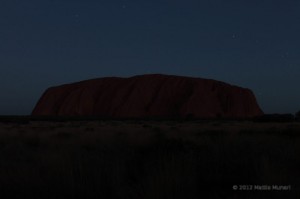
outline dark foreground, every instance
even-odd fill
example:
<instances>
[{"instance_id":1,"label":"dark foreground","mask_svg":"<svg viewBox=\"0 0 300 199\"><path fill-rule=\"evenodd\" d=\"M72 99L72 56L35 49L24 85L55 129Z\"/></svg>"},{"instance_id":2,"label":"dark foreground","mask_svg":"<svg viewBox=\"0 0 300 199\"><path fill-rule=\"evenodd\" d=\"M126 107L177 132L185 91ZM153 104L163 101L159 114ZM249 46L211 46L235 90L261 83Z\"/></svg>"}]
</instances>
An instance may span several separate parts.
<instances>
[{"instance_id":1,"label":"dark foreground","mask_svg":"<svg viewBox=\"0 0 300 199\"><path fill-rule=\"evenodd\" d=\"M0 198L29 198L34 199L53 198L90 198L121 199L167 199L184 198L188 199L211 198L215 199L232 198L251 198L255 199L276 198L300 198L300 123L256 123L244 121L237 122L221 121L188 121L184 122L164 121L72 121L60 122L31 121L27 122L0 122Z\"/></svg>"}]
</instances>

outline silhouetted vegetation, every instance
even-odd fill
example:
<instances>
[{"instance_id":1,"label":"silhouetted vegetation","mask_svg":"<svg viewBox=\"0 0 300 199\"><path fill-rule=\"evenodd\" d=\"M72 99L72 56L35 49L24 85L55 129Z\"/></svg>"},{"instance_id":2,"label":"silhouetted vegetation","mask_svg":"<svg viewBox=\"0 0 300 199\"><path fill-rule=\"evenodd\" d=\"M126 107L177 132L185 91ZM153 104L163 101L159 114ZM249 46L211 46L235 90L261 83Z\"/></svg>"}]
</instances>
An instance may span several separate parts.
<instances>
[{"instance_id":1,"label":"silhouetted vegetation","mask_svg":"<svg viewBox=\"0 0 300 199\"><path fill-rule=\"evenodd\" d=\"M43 116L21 115L9 115L11 116L4 115L0 116L0 123L12 123L27 124L31 121L41 121L56 122L61 123L59 122L78 121L114 121L130 122L139 123L147 121L154 121L163 122L168 121L181 122L185 122L189 121L194 122L204 122L215 121L219 122L236 121L245 121L252 120L252 118L222 118L221 116L216 118L198 118L196 117L192 114L188 114L185 118L173 117L166 118L162 117L155 117L133 118L112 118L94 115L86 116L55 116L57 115L49 116ZM113 125L118 125L116 123Z\"/></svg>"},{"instance_id":2,"label":"silhouetted vegetation","mask_svg":"<svg viewBox=\"0 0 300 199\"><path fill-rule=\"evenodd\" d=\"M295 118L293 114L264 114L264 115L254 118L254 120L252 121L259 122L291 122L295 121Z\"/></svg>"},{"instance_id":3,"label":"silhouetted vegetation","mask_svg":"<svg viewBox=\"0 0 300 199\"><path fill-rule=\"evenodd\" d=\"M300 122L300 111L298 111L297 113L296 111L295 118L298 122L299 120Z\"/></svg>"}]
</instances>

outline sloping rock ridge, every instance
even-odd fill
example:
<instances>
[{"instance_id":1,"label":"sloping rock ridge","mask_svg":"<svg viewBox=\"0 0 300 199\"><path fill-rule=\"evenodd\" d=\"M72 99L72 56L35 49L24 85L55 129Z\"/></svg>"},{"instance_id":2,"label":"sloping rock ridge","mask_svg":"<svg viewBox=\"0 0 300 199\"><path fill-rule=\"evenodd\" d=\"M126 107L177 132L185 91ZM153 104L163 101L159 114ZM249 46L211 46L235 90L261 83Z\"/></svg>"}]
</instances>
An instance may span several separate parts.
<instances>
[{"instance_id":1,"label":"sloping rock ridge","mask_svg":"<svg viewBox=\"0 0 300 199\"><path fill-rule=\"evenodd\" d=\"M33 116L96 116L104 118L112 118L116 119L129 118L137 119L150 118L161 118L165 119L180 118L250 118L264 114L260 108L252 91L248 89L235 86L222 82L208 79L196 78L170 75L152 74L149 75L141 75L128 78L110 77L89 80L48 88L39 100L32 113Z\"/></svg>"}]
</instances>

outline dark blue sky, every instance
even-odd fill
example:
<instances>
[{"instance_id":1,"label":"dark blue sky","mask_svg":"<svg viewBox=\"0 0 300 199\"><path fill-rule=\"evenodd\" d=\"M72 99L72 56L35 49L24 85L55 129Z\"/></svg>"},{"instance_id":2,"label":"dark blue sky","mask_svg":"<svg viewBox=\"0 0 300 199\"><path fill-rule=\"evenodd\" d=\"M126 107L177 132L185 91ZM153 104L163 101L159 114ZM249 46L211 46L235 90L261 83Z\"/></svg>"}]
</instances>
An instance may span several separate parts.
<instances>
[{"instance_id":1,"label":"dark blue sky","mask_svg":"<svg viewBox=\"0 0 300 199\"><path fill-rule=\"evenodd\" d=\"M249 88L253 90L262 109L267 113L294 113L300 109L300 0L184 0L153 0L149 1L127 0L25 0L0 0L0 87L1 91L0 106L0 115L11 114L30 114L39 97L47 87L72 82L93 78L109 76L120 76L125 77L148 73L161 73L214 79Z\"/></svg>"}]
</instances>

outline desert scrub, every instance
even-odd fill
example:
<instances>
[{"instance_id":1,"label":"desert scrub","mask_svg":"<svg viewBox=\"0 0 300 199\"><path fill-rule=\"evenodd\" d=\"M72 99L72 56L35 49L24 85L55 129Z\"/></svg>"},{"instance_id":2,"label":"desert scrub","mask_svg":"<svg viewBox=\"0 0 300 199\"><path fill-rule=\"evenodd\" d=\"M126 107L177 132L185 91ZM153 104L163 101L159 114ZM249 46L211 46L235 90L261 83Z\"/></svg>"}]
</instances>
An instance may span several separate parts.
<instances>
[{"instance_id":1,"label":"desert scrub","mask_svg":"<svg viewBox=\"0 0 300 199\"><path fill-rule=\"evenodd\" d=\"M300 129L298 128L294 128L288 127L290 128L283 129L278 132L279 135L286 136L292 138L299 138L300 136Z\"/></svg>"},{"instance_id":2,"label":"desert scrub","mask_svg":"<svg viewBox=\"0 0 300 199\"><path fill-rule=\"evenodd\" d=\"M173 131L178 130L178 127L174 126L170 126L169 129Z\"/></svg>"},{"instance_id":3,"label":"desert scrub","mask_svg":"<svg viewBox=\"0 0 300 199\"><path fill-rule=\"evenodd\" d=\"M153 132L158 133L162 133L163 132L161 128L162 127L154 126L153 125L152 130Z\"/></svg>"},{"instance_id":4,"label":"desert scrub","mask_svg":"<svg viewBox=\"0 0 300 199\"><path fill-rule=\"evenodd\" d=\"M0 198L6 194L11 198L100 198L123 199L181 198L194 199L203 198L205 194L209 198L296 198L299 193L296 186L300 184L299 176L300 158L300 146L297 127L289 127L295 129L290 137L285 133L292 129L283 129L275 131L256 129L251 125L241 127L253 130L240 133L232 133L226 130L203 129L201 125L198 129L186 128L186 122L181 128L177 125L180 136L170 137L170 127L162 128L155 133L152 127L148 129L140 128L139 136L146 136L149 141L145 144L134 145L132 139L136 139L131 132L132 124L127 128L123 122L121 127L112 128L108 122L106 135L96 132L84 132L88 125L77 129L65 127L54 132L45 131L41 135L39 131L31 132L30 127L27 133L9 132L0 135ZM268 192L269 196L265 196L260 192L232 192L232 184L291 184L294 189L288 192L290 197L283 197L284 192ZM156 123L150 123L154 126L161 126ZM41 140L35 139L37 134Z\"/></svg>"},{"instance_id":5,"label":"desert scrub","mask_svg":"<svg viewBox=\"0 0 300 199\"><path fill-rule=\"evenodd\" d=\"M145 128L152 128L152 126L148 124L143 124L142 127Z\"/></svg>"},{"instance_id":6,"label":"desert scrub","mask_svg":"<svg viewBox=\"0 0 300 199\"><path fill-rule=\"evenodd\" d=\"M121 123L117 121L112 121L111 120L110 125L114 127L122 125L121 124Z\"/></svg>"},{"instance_id":7,"label":"desert scrub","mask_svg":"<svg viewBox=\"0 0 300 199\"><path fill-rule=\"evenodd\" d=\"M69 139L75 136L74 133L66 132L64 131L59 132L53 133L53 135L51 137L55 139Z\"/></svg>"},{"instance_id":8,"label":"desert scrub","mask_svg":"<svg viewBox=\"0 0 300 199\"><path fill-rule=\"evenodd\" d=\"M93 127L87 127L86 126L85 131L91 131L89 132L95 131L95 128Z\"/></svg>"},{"instance_id":9,"label":"desert scrub","mask_svg":"<svg viewBox=\"0 0 300 199\"><path fill-rule=\"evenodd\" d=\"M41 147L42 143L41 145L41 139L39 135L34 135L30 136L27 136L23 138L23 142L27 148L28 146L28 148L33 150L37 150Z\"/></svg>"},{"instance_id":10,"label":"desert scrub","mask_svg":"<svg viewBox=\"0 0 300 199\"><path fill-rule=\"evenodd\" d=\"M220 122L215 122L211 124L213 125L212 126L218 127L222 126L222 123Z\"/></svg>"}]
</instances>

